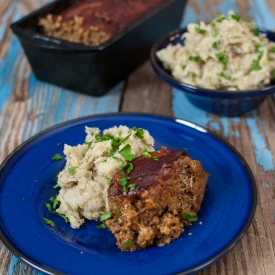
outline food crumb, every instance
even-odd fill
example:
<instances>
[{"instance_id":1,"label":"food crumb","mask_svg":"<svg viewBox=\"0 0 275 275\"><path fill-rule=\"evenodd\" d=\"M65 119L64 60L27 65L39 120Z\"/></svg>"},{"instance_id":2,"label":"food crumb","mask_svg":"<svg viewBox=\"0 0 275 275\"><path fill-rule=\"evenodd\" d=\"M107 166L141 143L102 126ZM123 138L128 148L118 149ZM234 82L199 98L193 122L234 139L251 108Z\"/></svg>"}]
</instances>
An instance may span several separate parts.
<instances>
[{"instance_id":1,"label":"food crumb","mask_svg":"<svg viewBox=\"0 0 275 275\"><path fill-rule=\"evenodd\" d=\"M192 233L188 233L188 235L192 235Z\"/></svg>"},{"instance_id":2,"label":"food crumb","mask_svg":"<svg viewBox=\"0 0 275 275\"><path fill-rule=\"evenodd\" d=\"M203 222L199 222L200 226L202 223Z\"/></svg>"},{"instance_id":3,"label":"food crumb","mask_svg":"<svg viewBox=\"0 0 275 275\"><path fill-rule=\"evenodd\" d=\"M82 250L80 253L81 254L83 254Z\"/></svg>"}]
</instances>

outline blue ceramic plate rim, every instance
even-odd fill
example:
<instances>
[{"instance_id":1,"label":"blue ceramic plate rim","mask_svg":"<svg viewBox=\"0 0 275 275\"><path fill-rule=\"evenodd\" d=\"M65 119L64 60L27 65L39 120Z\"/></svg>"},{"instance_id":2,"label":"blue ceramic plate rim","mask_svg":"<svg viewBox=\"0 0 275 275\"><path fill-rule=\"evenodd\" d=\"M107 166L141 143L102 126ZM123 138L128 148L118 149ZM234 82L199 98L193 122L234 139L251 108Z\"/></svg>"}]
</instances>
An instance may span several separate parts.
<instances>
[{"instance_id":1,"label":"blue ceramic plate rim","mask_svg":"<svg viewBox=\"0 0 275 275\"><path fill-rule=\"evenodd\" d=\"M169 39L170 41L175 40L171 38L176 35L176 39L177 38L187 31L187 28L179 28L174 30L163 36L158 40L154 44L151 49L150 56L150 62L153 69L156 74L163 80L172 86L183 91L191 94L195 94L207 97L212 96L224 98L237 98L247 96L257 96L261 97L270 94L275 93L275 84L259 89L248 90L244 91L219 91L198 87L188 84L179 81L172 77L170 73L163 68L161 68L159 64L160 62L157 57L156 54L157 51L163 48L161 45ZM274 42L275 40L275 33L269 30L259 29L260 33L265 35L269 37L274 35Z\"/></svg>"},{"instance_id":2,"label":"blue ceramic plate rim","mask_svg":"<svg viewBox=\"0 0 275 275\"><path fill-rule=\"evenodd\" d=\"M90 122L94 119L100 118L104 118L108 119L108 116L117 116L118 118L130 116L143 116L144 120L152 118L170 120L170 124L175 122L184 125L183 127L188 127L207 134L219 140L223 145L231 150L236 156L239 159L247 173L250 180L252 193L252 198L251 209L249 214L243 227L234 239L217 254L208 260L201 263L194 267L176 274L185 275L200 271L211 265L219 260L231 251L243 237L252 223L256 210L258 198L258 194L256 182L252 172L249 166L241 154L228 142L226 140L215 133L205 128L188 121L181 119L164 116L150 115L139 113L106 113L108 114L92 115L71 120L55 125L44 130L35 135L24 142L13 151L3 162L0 167L0 173L2 173L9 161L23 148L30 143L36 140L51 131L66 126L77 124L83 120L89 120ZM20 248L15 245L11 244L2 231L3 226L0 219L0 240L11 253L30 266L47 274L65 274L55 270L54 270L46 266L38 265L31 257L20 252ZM3 184L0 181L0 186Z\"/></svg>"}]
</instances>

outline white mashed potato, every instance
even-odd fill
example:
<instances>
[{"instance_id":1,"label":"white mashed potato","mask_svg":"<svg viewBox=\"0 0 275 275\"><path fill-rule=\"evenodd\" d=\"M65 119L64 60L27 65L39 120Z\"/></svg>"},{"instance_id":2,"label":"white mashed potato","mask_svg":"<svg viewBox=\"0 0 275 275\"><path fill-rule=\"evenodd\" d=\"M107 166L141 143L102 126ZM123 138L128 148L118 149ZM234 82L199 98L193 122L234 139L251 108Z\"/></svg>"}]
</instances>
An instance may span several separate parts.
<instances>
[{"instance_id":1,"label":"white mashed potato","mask_svg":"<svg viewBox=\"0 0 275 275\"><path fill-rule=\"evenodd\" d=\"M171 70L173 77L178 80L187 84L209 89L222 90L233 90L231 91L256 89L270 84L271 80L275 80L275 43L269 42L267 38L259 34L253 23L244 21L230 10L228 18L221 16L214 20L208 25L203 22L199 24L188 24L187 31L183 36L185 39L184 45L178 44L174 46L170 44L165 48L157 52L157 56L163 63L165 68Z\"/></svg>"},{"instance_id":2,"label":"white mashed potato","mask_svg":"<svg viewBox=\"0 0 275 275\"><path fill-rule=\"evenodd\" d=\"M85 219L92 220L97 220L102 213L108 211L107 196L108 184L108 180L111 179L125 160L119 152L122 149L128 144L131 146L131 153L138 157L144 149L146 147L149 152L154 150L154 140L147 130L143 130L143 138L137 135L137 131L124 126L115 127L104 130L103 135L109 134L120 140L130 135L119 147L117 151L110 158L111 149L113 149L112 143L112 139L99 141L100 131L98 128L90 128L86 127L86 137L85 144L81 144L74 146L64 145L64 151L67 161L65 166L58 176L58 183L61 188L57 198L61 202L57 212L68 217L72 228L78 228L84 223Z\"/></svg>"}]
</instances>

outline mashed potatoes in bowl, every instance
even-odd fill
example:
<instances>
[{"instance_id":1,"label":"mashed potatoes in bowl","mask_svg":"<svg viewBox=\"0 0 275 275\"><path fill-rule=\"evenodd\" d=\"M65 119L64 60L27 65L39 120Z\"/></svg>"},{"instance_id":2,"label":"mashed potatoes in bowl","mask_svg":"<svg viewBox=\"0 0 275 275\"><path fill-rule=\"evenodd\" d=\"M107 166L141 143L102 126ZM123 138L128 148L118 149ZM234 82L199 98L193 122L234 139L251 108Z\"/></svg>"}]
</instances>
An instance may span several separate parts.
<instances>
[{"instance_id":1,"label":"mashed potatoes in bowl","mask_svg":"<svg viewBox=\"0 0 275 275\"><path fill-rule=\"evenodd\" d=\"M184 41L184 45L180 44L173 45L169 44L155 53L165 68L171 71L173 77L181 82L201 88L223 91L243 91L259 89L269 85L275 78L275 43L270 41L258 31L253 22L247 22L230 10L228 17L220 15L209 24L202 22L199 24L188 24L187 31L181 36Z\"/></svg>"}]
</instances>

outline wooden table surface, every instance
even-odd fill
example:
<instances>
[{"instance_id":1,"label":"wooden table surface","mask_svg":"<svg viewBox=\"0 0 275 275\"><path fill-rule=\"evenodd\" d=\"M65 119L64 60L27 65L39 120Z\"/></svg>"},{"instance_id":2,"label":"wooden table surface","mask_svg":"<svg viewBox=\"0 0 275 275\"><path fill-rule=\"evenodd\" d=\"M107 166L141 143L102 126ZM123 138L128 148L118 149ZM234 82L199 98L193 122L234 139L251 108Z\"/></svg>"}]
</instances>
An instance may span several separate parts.
<instances>
[{"instance_id":1,"label":"wooden table surface","mask_svg":"<svg viewBox=\"0 0 275 275\"><path fill-rule=\"evenodd\" d=\"M275 104L274 97L270 96L258 109L243 116L231 118L210 114L196 108L187 101L183 93L174 89L163 82L154 74L148 61L133 73L122 83L103 97L97 98L77 93L38 81L33 74L17 38L10 32L9 25L23 16L50 1L48 0L7 0L1 1L0 8L0 124L0 162L21 143L30 137L44 129L67 120L88 115L110 112L140 112L177 117L193 122L212 130L226 139L242 154L252 169L257 182L259 193L259 200L255 218L248 232L242 240L228 255L198 274L247 274L270 275L275 274L275 173L274 169L275 159ZM268 29L275 30L275 0L190 0L183 17L182 26L201 20L208 21L215 17L216 13L226 13L231 9L247 19L254 19L257 25ZM39 273L18 260L8 252L0 242L0 274L10 275L15 274L35 274Z\"/></svg>"}]
</instances>

